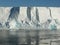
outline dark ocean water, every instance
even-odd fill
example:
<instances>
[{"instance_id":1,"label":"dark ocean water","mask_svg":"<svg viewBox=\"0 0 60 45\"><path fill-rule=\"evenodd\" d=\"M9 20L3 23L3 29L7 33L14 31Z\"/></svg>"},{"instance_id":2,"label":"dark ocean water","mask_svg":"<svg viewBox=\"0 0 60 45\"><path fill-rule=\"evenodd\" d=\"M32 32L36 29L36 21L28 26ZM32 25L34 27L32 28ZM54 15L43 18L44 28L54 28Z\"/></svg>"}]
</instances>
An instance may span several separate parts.
<instances>
[{"instance_id":1,"label":"dark ocean water","mask_svg":"<svg viewBox=\"0 0 60 45\"><path fill-rule=\"evenodd\" d=\"M29 30L31 29L27 30L28 29L24 30L19 30L15 31L5 30L0 30L0 45L35 45L46 44L50 45L48 44L52 43L55 38L56 40L54 41L60 42L58 39L60 39L60 33L57 32L60 32L60 31L55 31L41 30L31 30L33 29ZM12 30L13 30L13 29L12 28ZM46 32L47 32L47 33L46 34ZM52 39L52 40L51 41L51 39ZM45 41L45 42L44 43L44 41ZM50 43L48 43L48 42L49 42Z\"/></svg>"}]
</instances>

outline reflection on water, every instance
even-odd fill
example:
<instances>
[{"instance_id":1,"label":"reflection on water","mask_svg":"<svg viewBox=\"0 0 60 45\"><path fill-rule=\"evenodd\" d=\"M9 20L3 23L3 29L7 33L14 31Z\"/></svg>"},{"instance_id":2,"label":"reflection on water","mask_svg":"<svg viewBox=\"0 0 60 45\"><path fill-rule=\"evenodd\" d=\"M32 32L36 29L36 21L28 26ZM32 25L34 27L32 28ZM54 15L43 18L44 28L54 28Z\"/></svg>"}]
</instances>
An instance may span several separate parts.
<instances>
[{"instance_id":1,"label":"reflection on water","mask_svg":"<svg viewBox=\"0 0 60 45\"><path fill-rule=\"evenodd\" d=\"M56 42L60 42L60 41L57 40L60 40L60 35L59 31L54 31L42 30L38 31L40 30L20 30L14 31L4 30L0 30L0 45L40 45L44 44L45 45L50 45L51 43L51 45ZM59 45L59 44L58 43L58 45Z\"/></svg>"},{"instance_id":2,"label":"reflection on water","mask_svg":"<svg viewBox=\"0 0 60 45\"><path fill-rule=\"evenodd\" d=\"M37 32L39 31L35 32L37 31L33 32L28 31L30 30L24 31L20 30L22 31L17 30L19 31L14 31L4 30L0 30L0 45L34 45L32 44L40 45L38 44L39 40L38 38L39 36Z\"/></svg>"}]
</instances>

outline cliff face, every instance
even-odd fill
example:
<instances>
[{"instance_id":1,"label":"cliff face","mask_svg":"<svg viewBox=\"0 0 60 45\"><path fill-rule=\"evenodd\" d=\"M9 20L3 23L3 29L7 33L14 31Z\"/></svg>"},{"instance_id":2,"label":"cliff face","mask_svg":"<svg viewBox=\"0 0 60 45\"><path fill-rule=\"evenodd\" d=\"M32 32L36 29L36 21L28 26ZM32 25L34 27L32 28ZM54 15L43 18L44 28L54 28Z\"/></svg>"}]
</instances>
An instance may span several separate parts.
<instances>
[{"instance_id":1,"label":"cliff face","mask_svg":"<svg viewBox=\"0 0 60 45\"><path fill-rule=\"evenodd\" d=\"M17 26L17 28L20 27L24 26L25 28L26 26L29 27L30 26L30 27L39 27L40 28L41 27L41 28L46 28L47 29L51 28L51 25L53 25L54 28L54 25L57 26L58 29L60 28L60 19L59 19L60 18L60 8L59 7L19 7L19 9L18 9L19 10L19 14L18 11L16 10L16 7L0 7L0 23L2 23L5 26L5 24L8 21L9 22L10 27L13 26L15 28ZM11 15L10 19L9 17L11 13L13 14ZM8 21L8 17L10 20ZM13 8L15 8L13 11ZM15 10L15 13L14 13L14 10ZM13 15L16 15L16 16L13 16ZM11 10L12 10L12 13ZM13 25L12 25L13 22ZM13 17L11 18L11 17ZM17 18L16 18L17 17ZM12 19L13 18L13 19Z\"/></svg>"}]
</instances>

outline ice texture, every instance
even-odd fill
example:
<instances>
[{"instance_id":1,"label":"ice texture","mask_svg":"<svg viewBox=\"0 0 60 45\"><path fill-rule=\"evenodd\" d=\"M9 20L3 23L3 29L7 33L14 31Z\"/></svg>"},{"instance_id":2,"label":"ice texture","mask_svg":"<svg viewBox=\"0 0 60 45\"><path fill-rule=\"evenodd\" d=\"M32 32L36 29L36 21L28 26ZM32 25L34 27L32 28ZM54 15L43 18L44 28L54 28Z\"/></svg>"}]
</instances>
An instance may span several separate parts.
<instances>
[{"instance_id":1,"label":"ice texture","mask_svg":"<svg viewBox=\"0 0 60 45\"><path fill-rule=\"evenodd\" d=\"M34 29L32 28L39 29L48 29L53 30L60 29L60 7L0 7L0 28L5 28L14 29L27 28L31 28Z\"/></svg>"}]
</instances>

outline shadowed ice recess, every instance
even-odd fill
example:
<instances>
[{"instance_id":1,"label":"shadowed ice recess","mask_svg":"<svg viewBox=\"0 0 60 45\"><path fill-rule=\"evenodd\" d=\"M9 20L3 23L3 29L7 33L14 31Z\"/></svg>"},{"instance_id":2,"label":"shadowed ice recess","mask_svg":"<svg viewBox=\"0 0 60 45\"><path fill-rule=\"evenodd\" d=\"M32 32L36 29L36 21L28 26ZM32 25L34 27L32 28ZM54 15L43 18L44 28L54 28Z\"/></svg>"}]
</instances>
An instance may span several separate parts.
<instances>
[{"instance_id":1,"label":"shadowed ice recess","mask_svg":"<svg viewBox=\"0 0 60 45\"><path fill-rule=\"evenodd\" d=\"M59 20L60 16L60 7L0 7L0 29L3 29L1 28L6 29L6 28L13 29L19 29L23 28L26 29L24 28L29 29L46 29L55 30L60 29L60 18Z\"/></svg>"}]
</instances>

